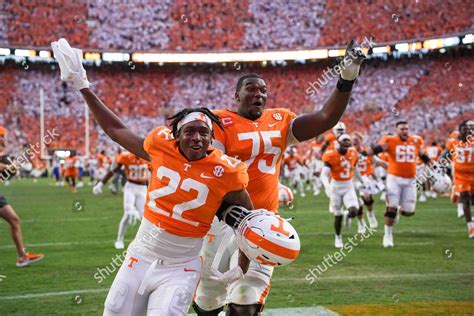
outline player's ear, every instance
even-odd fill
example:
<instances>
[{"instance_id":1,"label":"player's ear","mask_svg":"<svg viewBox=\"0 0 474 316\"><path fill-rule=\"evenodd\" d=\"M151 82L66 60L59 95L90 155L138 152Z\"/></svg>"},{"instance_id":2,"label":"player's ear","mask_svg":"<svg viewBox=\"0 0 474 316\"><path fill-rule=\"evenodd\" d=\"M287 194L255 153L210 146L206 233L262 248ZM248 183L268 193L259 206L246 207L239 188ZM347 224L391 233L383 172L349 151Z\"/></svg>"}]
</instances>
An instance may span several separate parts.
<instances>
[{"instance_id":1,"label":"player's ear","mask_svg":"<svg viewBox=\"0 0 474 316\"><path fill-rule=\"evenodd\" d=\"M235 97L236 101L240 102L240 98L239 93L237 90L235 93Z\"/></svg>"}]
</instances>

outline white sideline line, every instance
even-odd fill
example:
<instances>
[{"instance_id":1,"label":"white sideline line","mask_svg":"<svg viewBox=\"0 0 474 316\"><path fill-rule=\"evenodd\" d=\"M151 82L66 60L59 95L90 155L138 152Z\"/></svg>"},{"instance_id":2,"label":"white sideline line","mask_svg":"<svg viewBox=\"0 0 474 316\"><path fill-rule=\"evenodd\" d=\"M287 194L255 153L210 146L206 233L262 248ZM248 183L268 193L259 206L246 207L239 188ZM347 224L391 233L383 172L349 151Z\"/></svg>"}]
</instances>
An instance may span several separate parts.
<instances>
[{"instance_id":1,"label":"white sideline line","mask_svg":"<svg viewBox=\"0 0 474 316\"><path fill-rule=\"evenodd\" d=\"M62 246L83 245L98 245L107 244L112 245L114 244L114 240L110 239L112 240L93 241L89 241L67 242L47 243L27 244L26 246L27 248L34 247L47 247ZM0 249L4 249L13 248L16 246L12 245L2 245L4 246L0 246ZM127 243L131 241L132 240L126 240L123 242Z\"/></svg>"},{"instance_id":2,"label":"white sideline line","mask_svg":"<svg viewBox=\"0 0 474 316\"><path fill-rule=\"evenodd\" d=\"M411 274L394 274L390 275L382 274L372 274L357 276L343 276L321 277L317 278L315 282L339 280L359 280L382 279L403 279L420 278L441 277L464 276L474 276L474 273L425 273L423 274L417 273ZM70 291L50 292L8 296L0 297L0 301L5 300L11 300L32 299L49 297L73 295L91 293L98 293L107 292L109 288L104 288L100 289L89 289ZM303 277L301 278L273 278L271 282L291 282L296 281L307 282Z\"/></svg>"},{"instance_id":3,"label":"white sideline line","mask_svg":"<svg viewBox=\"0 0 474 316\"><path fill-rule=\"evenodd\" d=\"M359 280L384 279L405 279L420 278L443 277L466 276L474 276L474 273L422 273L424 274L416 273L410 274L394 274L390 275L384 274L371 274L355 276L340 276L318 277L315 282L333 281L346 280L350 281ZM303 278L272 278L272 282L288 282L297 281L308 282Z\"/></svg>"},{"instance_id":4,"label":"white sideline line","mask_svg":"<svg viewBox=\"0 0 474 316\"><path fill-rule=\"evenodd\" d=\"M71 291L51 292L32 294L21 295L11 296L0 297L0 301L3 300L15 300L30 299L41 298L59 296L75 295L79 294L92 293L99 293L106 292L110 289L107 288L105 289L88 289Z\"/></svg>"}]
</instances>

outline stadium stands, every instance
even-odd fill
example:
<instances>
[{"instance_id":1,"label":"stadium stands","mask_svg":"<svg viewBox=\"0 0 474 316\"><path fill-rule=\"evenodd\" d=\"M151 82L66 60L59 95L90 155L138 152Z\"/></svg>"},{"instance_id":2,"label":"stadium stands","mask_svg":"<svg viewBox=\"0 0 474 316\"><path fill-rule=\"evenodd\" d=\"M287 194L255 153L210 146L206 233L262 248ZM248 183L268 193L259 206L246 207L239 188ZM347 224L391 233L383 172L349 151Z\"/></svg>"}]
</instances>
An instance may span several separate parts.
<instances>
[{"instance_id":1,"label":"stadium stands","mask_svg":"<svg viewBox=\"0 0 474 316\"><path fill-rule=\"evenodd\" d=\"M413 0L408 1L384 0L359 1L321 0L302 3L291 1L254 0L217 2L210 0L196 2L180 1L154 1L150 0L120 1L16 0L7 2L0 7L0 44L24 46L49 46L49 43L66 34L71 45L86 48L95 48L105 50L156 50L189 51L210 50L214 51L311 48L329 45L345 45L352 37L360 39L372 37L376 42L386 42L462 32L472 30L474 10L470 0L423 1Z\"/></svg>"},{"instance_id":2,"label":"stadium stands","mask_svg":"<svg viewBox=\"0 0 474 316\"><path fill-rule=\"evenodd\" d=\"M474 97L471 88L474 84L472 76L464 76L466 69L473 69L474 59L467 57L380 62L372 61L363 66L363 73L356 87L348 110L343 119L351 130L370 131L370 138L375 140L383 133L392 131L394 122L400 118L409 118L414 130L434 140L443 140L451 129L463 118L474 115ZM171 68L163 67L161 71L141 69L117 71L106 68L89 70L89 78L98 94L139 134L144 135L156 125L163 124L164 118L184 107L207 106L213 108L232 108L235 82L242 71L191 66ZM84 147L84 105L79 94L65 84L61 84L58 79L58 70L47 66L30 67L27 71L20 67L7 66L0 74L0 81L7 83L7 89L0 89L1 124L6 125L14 142L22 144L37 142L39 133L39 89L44 89L45 102L46 128L56 128L60 136L51 147ZM250 68L244 70L259 72L266 80L269 88L268 107L286 107L298 113L313 111L319 107L334 89L335 81L329 83L318 90L313 98L306 91L310 83L321 77L327 66L324 62L304 65L294 65L283 67ZM92 147L110 143L91 119Z\"/></svg>"}]
</instances>

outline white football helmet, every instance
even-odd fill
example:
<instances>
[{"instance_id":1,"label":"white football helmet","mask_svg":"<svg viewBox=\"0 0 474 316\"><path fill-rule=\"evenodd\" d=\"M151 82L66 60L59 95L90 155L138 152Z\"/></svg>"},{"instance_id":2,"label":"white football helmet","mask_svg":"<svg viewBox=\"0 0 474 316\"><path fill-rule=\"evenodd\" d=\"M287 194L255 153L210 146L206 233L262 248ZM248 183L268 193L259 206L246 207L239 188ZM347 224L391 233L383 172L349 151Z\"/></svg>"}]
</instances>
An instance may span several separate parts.
<instances>
[{"instance_id":1,"label":"white football helmet","mask_svg":"<svg viewBox=\"0 0 474 316\"><path fill-rule=\"evenodd\" d=\"M241 220L237 228L234 230L239 248L243 251L250 260L256 261L263 265L278 266L288 265L296 259L300 250L300 242L299 237L296 231L288 221L273 213L263 209L252 211Z\"/></svg>"},{"instance_id":2,"label":"white football helmet","mask_svg":"<svg viewBox=\"0 0 474 316\"><path fill-rule=\"evenodd\" d=\"M447 174L440 172L434 172L432 176L429 179L431 183L432 187L433 190L439 194L441 194L451 191L452 181Z\"/></svg>"},{"instance_id":3,"label":"white football helmet","mask_svg":"<svg viewBox=\"0 0 474 316\"><path fill-rule=\"evenodd\" d=\"M346 127L344 123L342 122L338 122L333 128L332 130L335 135L338 136L339 136L346 133Z\"/></svg>"},{"instance_id":4,"label":"white football helmet","mask_svg":"<svg viewBox=\"0 0 474 316\"><path fill-rule=\"evenodd\" d=\"M279 190L279 204L282 206L291 206L293 203L293 198L294 198L292 190L288 187L280 183L279 184L278 188Z\"/></svg>"}]
</instances>

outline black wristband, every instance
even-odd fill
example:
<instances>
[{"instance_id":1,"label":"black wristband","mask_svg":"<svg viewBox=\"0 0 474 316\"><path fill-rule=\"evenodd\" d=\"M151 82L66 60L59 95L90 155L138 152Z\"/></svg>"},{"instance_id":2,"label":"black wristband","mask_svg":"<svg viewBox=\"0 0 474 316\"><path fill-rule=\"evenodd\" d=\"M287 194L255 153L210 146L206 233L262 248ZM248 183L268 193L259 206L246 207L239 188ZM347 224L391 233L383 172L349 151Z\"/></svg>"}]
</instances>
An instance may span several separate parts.
<instances>
[{"instance_id":1,"label":"black wristband","mask_svg":"<svg viewBox=\"0 0 474 316\"><path fill-rule=\"evenodd\" d=\"M372 145L372 149L375 156L376 155L384 151L382 146L378 144L377 144L373 146Z\"/></svg>"},{"instance_id":2,"label":"black wristband","mask_svg":"<svg viewBox=\"0 0 474 316\"><path fill-rule=\"evenodd\" d=\"M426 164L428 164L430 161L430 159L428 155L426 154L424 154L420 156L420 159Z\"/></svg>"},{"instance_id":3,"label":"black wristband","mask_svg":"<svg viewBox=\"0 0 474 316\"><path fill-rule=\"evenodd\" d=\"M337 83L337 89L341 92L350 92L352 89L355 80L349 81L350 80L345 80L341 77L340 77Z\"/></svg>"}]
</instances>

